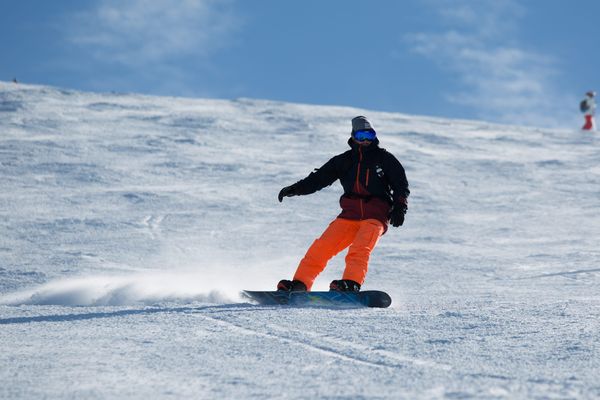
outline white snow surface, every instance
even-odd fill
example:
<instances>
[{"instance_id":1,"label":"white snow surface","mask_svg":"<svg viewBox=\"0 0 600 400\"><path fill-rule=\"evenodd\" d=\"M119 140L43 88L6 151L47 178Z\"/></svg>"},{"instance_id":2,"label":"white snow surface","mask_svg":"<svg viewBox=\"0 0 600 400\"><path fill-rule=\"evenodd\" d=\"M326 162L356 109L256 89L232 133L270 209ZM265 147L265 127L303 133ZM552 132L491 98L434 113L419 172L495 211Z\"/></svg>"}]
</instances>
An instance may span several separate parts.
<instances>
[{"instance_id":1,"label":"white snow surface","mask_svg":"<svg viewBox=\"0 0 600 400\"><path fill-rule=\"evenodd\" d=\"M588 132L528 128L337 107L242 99L232 101L89 93L39 86L0 82L0 399L53 398L337 399L600 398L600 137ZM241 289L272 290L279 279L290 278L307 248L338 213L339 183L310 196L276 199L279 189L302 178L336 154L347 151L351 117L364 114L375 124L382 146L395 154L405 167L411 190L405 226L388 230L373 253L364 289L384 289L394 298L389 309L269 307L253 305L239 296ZM339 278L345 264L341 253L318 279L314 289L326 290L331 279Z\"/></svg>"}]
</instances>

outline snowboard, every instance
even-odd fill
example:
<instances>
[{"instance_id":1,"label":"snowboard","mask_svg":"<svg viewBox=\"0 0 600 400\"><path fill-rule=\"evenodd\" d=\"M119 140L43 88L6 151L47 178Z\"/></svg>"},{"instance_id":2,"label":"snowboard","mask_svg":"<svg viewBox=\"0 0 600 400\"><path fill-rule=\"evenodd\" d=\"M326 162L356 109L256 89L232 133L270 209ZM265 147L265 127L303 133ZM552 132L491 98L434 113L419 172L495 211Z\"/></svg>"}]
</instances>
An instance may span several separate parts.
<instances>
[{"instance_id":1,"label":"snowboard","mask_svg":"<svg viewBox=\"0 0 600 400\"><path fill-rule=\"evenodd\" d=\"M322 291L303 292L299 291L292 292L282 291L243 291L242 294L247 298L252 300L261 305L282 305L301 306L342 307L365 307L386 308L390 306L392 301L390 296L382 291L369 290L358 292Z\"/></svg>"}]
</instances>

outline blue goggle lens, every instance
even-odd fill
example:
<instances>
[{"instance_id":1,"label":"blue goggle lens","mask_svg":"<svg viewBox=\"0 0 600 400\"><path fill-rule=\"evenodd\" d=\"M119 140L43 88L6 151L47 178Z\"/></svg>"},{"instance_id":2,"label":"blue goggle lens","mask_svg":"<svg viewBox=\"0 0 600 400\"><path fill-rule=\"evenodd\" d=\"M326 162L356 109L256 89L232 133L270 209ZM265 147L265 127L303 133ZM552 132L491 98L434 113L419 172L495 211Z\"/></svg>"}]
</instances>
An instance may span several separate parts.
<instances>
[{"instance_id":1,"label":"blue goggle lens","mask_svg":"<svg viewBox=\"0 0 600 400\"><path fill-rule=\"evenodd\" d=\"M377 134L373 131L367 130L360 130L362 131L358 131L354 132L354 139L360 142L361 141L366 141L364 140L372 141L375 139L376 135Z\"/></svg>"}]
</instances>

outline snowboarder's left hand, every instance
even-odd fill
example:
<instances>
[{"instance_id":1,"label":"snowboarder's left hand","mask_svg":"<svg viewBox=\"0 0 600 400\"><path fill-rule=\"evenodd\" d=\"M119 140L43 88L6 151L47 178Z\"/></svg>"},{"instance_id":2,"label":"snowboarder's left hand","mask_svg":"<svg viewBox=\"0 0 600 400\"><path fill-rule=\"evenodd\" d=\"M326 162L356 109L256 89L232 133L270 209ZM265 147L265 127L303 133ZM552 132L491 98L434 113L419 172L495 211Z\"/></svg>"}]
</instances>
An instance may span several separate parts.
<instances>
[{"instance_id":1,"label":"snowboarder's left hand","mask_svg":"<svg viewBox=\"0 0 600 400\"><path fill-rule=\"evenodd\" d=\"M396 204L391 211L390 216L390 223L391 223L393 227L398 227L403 225L407 209L406 205L402 204Z\"/></svg>"}]
</instances>

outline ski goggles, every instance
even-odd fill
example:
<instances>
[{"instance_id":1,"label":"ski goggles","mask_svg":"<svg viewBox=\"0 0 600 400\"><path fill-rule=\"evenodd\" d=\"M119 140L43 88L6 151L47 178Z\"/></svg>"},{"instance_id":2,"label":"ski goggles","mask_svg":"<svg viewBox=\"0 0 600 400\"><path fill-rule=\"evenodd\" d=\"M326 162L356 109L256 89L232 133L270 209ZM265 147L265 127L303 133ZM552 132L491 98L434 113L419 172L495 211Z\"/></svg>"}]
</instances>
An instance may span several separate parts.
<instances>
[{"instance_id":1,"label":"ski goggles","mask_svg":"<svg viewBox=\"0 0 600 400\"><path fill-rule=\"evenodd\" d=\"M355 132L354 132L353 136L355 140L360 142L365 141L372 141L374 140L376 136L376 132L371 130L360 130Z\"/></svg>"}]
</instances>

